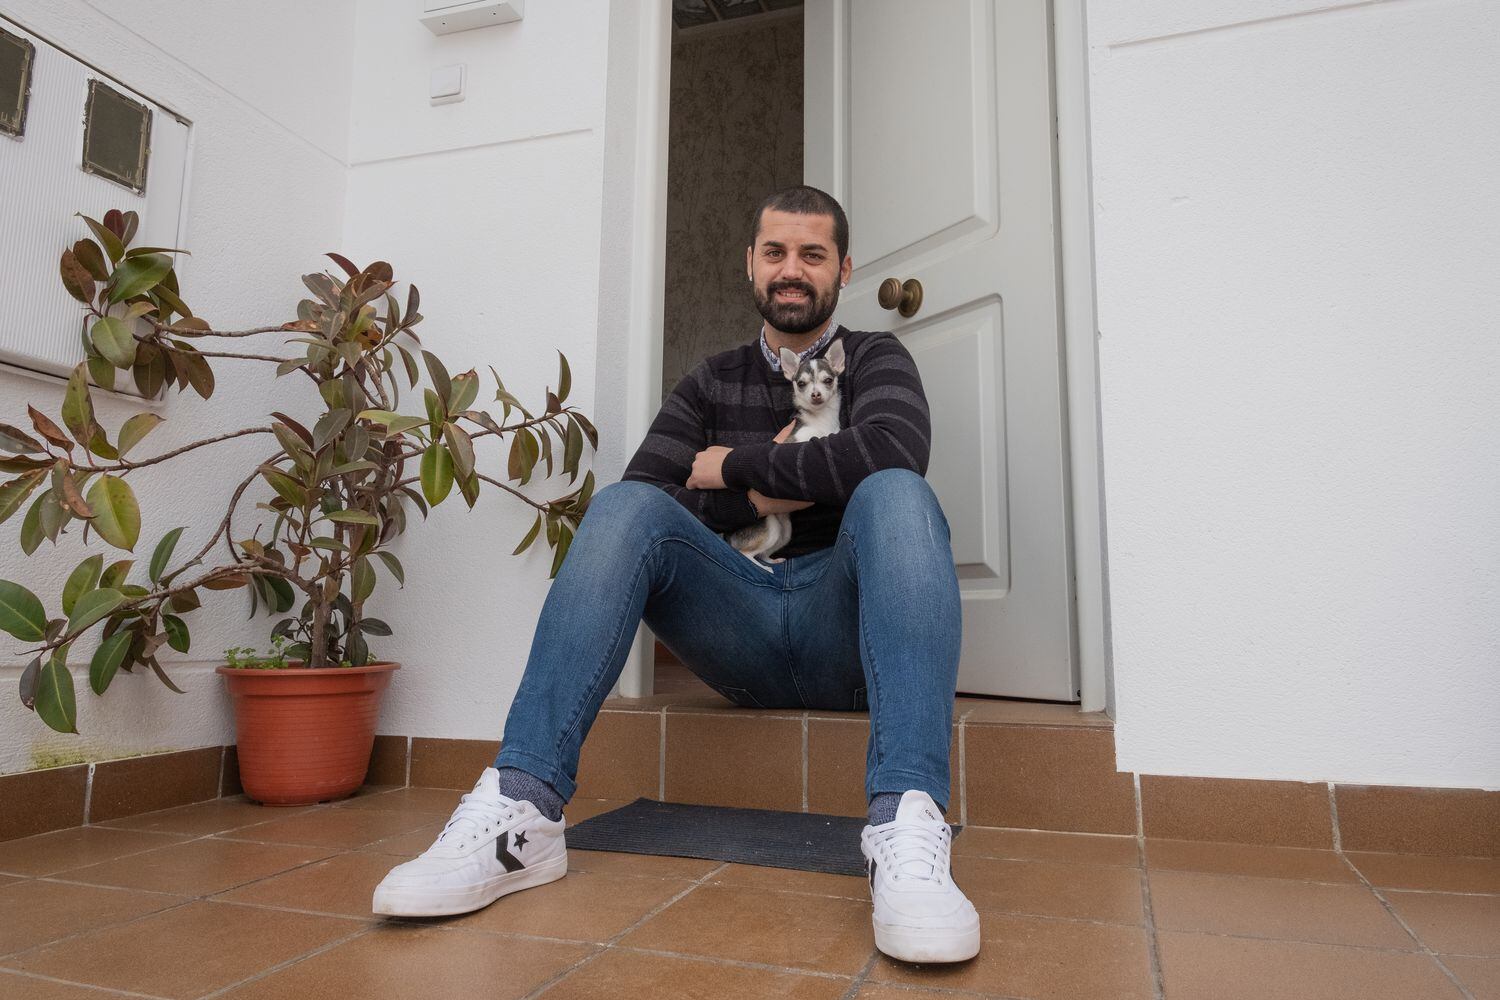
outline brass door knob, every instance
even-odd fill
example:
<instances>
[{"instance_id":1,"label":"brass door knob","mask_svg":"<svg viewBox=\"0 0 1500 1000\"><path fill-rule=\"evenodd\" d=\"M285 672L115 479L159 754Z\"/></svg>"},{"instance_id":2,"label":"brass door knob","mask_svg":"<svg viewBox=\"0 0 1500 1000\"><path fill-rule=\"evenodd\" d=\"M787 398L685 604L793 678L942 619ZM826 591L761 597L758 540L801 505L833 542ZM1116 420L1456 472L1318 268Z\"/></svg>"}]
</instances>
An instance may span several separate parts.
<instances>
[{"instance_id":1,"label":"brass door knob","mask_svg":"<svg viewBox=\"0 0 1500 1000\"><path fill-rule=\"evenodd\" d=\"M900 279L892 277L884 280L879 287L877 298L880 306L885 309L897 310L901 316L909 318L917 313L923 302L923 287L917 279L908 279L903 283Z\"/></svg>"}]
</instances>

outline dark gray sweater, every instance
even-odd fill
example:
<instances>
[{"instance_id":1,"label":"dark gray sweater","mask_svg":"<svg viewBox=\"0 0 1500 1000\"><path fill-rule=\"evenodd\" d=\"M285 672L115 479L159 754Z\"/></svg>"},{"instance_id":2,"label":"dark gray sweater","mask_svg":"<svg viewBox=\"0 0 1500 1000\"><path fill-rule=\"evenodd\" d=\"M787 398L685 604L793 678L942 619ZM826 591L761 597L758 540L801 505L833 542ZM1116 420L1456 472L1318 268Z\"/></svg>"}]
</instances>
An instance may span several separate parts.
<instances>
[{"instance_id":1,"label":"dark gray sweater","mask_svg":"<svg viewBox=\"0 0 1500 1000\"><path fill-rule=\"evenodd\" d=\"M929 411L916 366L906 348L891 333L842 330L834 337L845 342L846 370L841 379L841 431L812 441L777 445L770 440L794 417L792 385L782 374L769 368L756 340L706 359L685 376L666 400L622 478L651 483L671 494L711 530L727 533L757 520L746 494L752 488L769 497L814 501L814 506L792 514L793 539L776 554L787 558L827 547L835 542L842 512L857 485L869 474L892 467L926 473L931 441ZM695 454L714 444L733 448L724 465L725 490L702 490L685 488Z\"/></svg>"}]
</instances>

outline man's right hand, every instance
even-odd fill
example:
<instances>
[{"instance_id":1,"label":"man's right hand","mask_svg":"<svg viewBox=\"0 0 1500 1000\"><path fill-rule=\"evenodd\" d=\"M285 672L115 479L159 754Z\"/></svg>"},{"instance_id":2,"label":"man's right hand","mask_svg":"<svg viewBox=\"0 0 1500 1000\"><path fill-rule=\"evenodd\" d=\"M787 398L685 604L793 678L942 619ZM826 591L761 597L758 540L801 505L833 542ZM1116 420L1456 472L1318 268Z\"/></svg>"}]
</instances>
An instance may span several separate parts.
<instances>
[{"instance_id":1,"label":"man's right hand","mask_svg":"<svg viewBox=\"0 0 1500 1000\"><path fill-rule=\"evenodd\" d=\"M813 502L808 501L781 499L768 497L751 488L748 492L748 499L762 518L772 514L787 514L813 506Z\"/></svg>"}]
</instances>

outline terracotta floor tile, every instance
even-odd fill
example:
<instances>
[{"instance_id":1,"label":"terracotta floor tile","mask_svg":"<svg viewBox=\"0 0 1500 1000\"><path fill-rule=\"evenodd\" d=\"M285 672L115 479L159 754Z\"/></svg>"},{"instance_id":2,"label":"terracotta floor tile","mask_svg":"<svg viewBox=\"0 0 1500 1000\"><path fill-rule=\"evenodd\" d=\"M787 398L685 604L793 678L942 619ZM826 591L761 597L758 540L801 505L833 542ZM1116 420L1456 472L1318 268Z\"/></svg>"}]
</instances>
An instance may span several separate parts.
<instances>
[{"instance_id":1,"label":"terracotta floor tile","mask_svg":"<svg viewBox=\"0 0 1500 1000\"><path fill-rule=\"evenodd\" d=\"M931 990L914 987L901 986L885 983L874 983L866 981L855 996L857 1000L958 1000L962 995L947 991Z\"/></svg>"},{"instance_id":2,"label":"terracotta floor tile","mask_svg":"<svg viewBox=\"0 0 1500 1000\"><path fill-rule=\"evenodd\" d=\"M621 932L688 887L690 883L671 880L632 878L583 872L576 872L557 881L505 896L478 912L443 921L447 925L472 930L515 933L588 942L604 942Z\"/></svg>"},{"instance_id":3,"label":"terracotta floor tile","mask_svg":"<svg viewBox=\"0 0 1500 1000\"><path fill-rule=\"evenodd\" d=\"M980 954L971 961L947 965L911 965L882 956L871 970L869 981L902 983L938 989L960 990L1050 1000L1148 1000L1152 995L1147 945L1144 928L1014 916L981 912L982 942Z\"/></svg>"},{"instance_id":4,"label":"terracotta floor tile","mask_svg":"<svg viewBox=\"0 0 1500 1000\"><path fill-rule=\"evenodd\" d=\"M4 961L10 967L94 985L173 998L196 997L228 985L358 930L362 925L353 921L199 901L127 924L94 931Z\"/></svg>"},{"instance_id":5,"label":"terracotta floor tile","mask_svg":"<svg viewBox=\"0 0 1500 1000\"><path fill-rule=\"evenodd\" d=\"M455 790L430 788L396 788L377 795L360 796L334 803L330 808L342 810L379 810L429 814L447 818L457 806L463 793Z\"/></svg>"},{"instance_id":6,"label":"terracotta floor tile","mask_svg":"<svg viewBox=\"0 0 1500 1000\"><path fill-rule=\"evenodd\" d=\"M1144 922L1139 873L1136 869L1065 865L1049 862L1015 861L961 856L953 861L954 880L981 912L989 910L1032 915L1091 920L1133 925Z\"/></svg>"},{"instance_id":7,"label":"terracotta floor tile","mask_svg":"<svg viewBox=\"0 0 1500 1000\"><path fill-rule=\"evenodd\" d=\"M852 980L749 968L692 958L661 956L616 947L588 963L546 991L545 1000L620 1000L624 998L673 998L677 1000L761 1000L770 996L790 1000L835 1000L845 994Z\"/></svg>"},{"instance_id":8,"label":"terracotta floor tile","mask_svg":"<svg viewBox=\"0 0 1500 1000\"><path fill-rule=\"evenodd\" d=\"M830 896L868 901L870 897L867 879L863 877L785 869L750 864L729 864L724 870L709 879L709 884L734 886L771 891L795 892L816 895Z\"/></svg>"},{"instance_id":9,"label":"terracotta floor tile","mask_svg":"<svg viewBox=\"0 0 1500 1000\"><path fill-rule=\"evenodd\" d=\"M240 796L235 796L137 815L111 821L101 825L116 829L126 829L197 836L211 835L290 816L307 811L310 807L272 807L260 805Z\"/></svg>"},{"instance_id":10,"label":"terracotta floor tile","mask_svg":"<svg viewBox=\"0 0 1500 1000\"><path fill-rule=\"evenodd\" d=\"M716 860L649 855L622 852L593 851L569 849L569 871L585 871L601 874L686 880L698 879L724 863Z\"/></svg>"},{"instance_id":11,"label":"terracotta floor tile","mask_svg":"<svg viewBox=\"0 0 1500 1000\"><path fill-rule=\"evenodd\" d=\"M24 880L22 876L8 875L0 874L0 886L3 886L16 883Z\"/></svg>"},{"instance_id":12,"label":"terracotta floor tile","mask_svg":"<svg viewBox=\"0 0 1500 1000\"><path fill-rule=\"evenodd\" d=\"M1396 891L1389 891L1384 894L1401 916L1413 929L1424 944L1436 952L1475 956L1500 957L1500 896L1467 895Z\"/></svg>"},{"instance_id":13,"label":"terracotta floor tile","mask_svg":"<svg viewBox=\"0 0 1500 1000\"><path fill-rule=\"evenodd\" d=\"M379 840L360 849L368 853L377 853L408 860L414 858L431 846L446 825L447 817L433 819L429 818L428 822L405 833Z\"/></svg>"},{"instance_id":14,"label":"terracotta floor tile","mask_svg":"<svg viewBox=\"0 0 1500 1000\"><path fill-rule=\"evenodd\" d=\"M357 852L338 856L232 889L216 898L232 902L251 903L373 919L371 905L374 888L401 859L383 855Z\"/></svg>"},{"instance_id":15,"label":"terracotta floor tile","mask_svg":"<svg viewBox=\"0 0 1500 1000\"><path fill-rule=\"evenodd\" d=\"M564 817L569 827L573 825L595 816L629 804L628 800L610 799L603 799L576 797L567 803L564 809Z\"/></svg>"},{"instance_id":16,"label":"terracotta floor tile","mask_svg":"<svg viewBox=\"0 0 1500 1000\"><path fill-rule=\"evenodd\" d=\"M1476 1000L1500 1000L1500 959L1461 957L1447 956L1443 960L1448 967L1470 991Z\"/></svg>"},{"instance_id":17,"label":"terracotta floor tile","mask_svg":"<svg viewBox=\"0 0 1500 1000\"><path fill-rule=\"evenodd\" d=\"M666 801L793 811L800 810L802 781L801 720L756 710L741 710L742 714L667 714ZM746 748L754 748L754 765L747 767Z\"/></svg>"},{"instance_id":18,"label":"terracotta floor tile","mask_svg":"<svg viewBox=\"0 0 1500 1000\"><path fill-rule=\"evenodd\" d=\"M330 852L323 848L239 842L205 838L66 872L60 878L93 884L199 896L215 893L326 857Z\"/></svg>"},{"instance_id":19,"label":"terracotta floor tile","mask_svg":"<svg viewBox=\"0 0 1500 1000\"><path fill-rule=\"evenodd\" d=\"M1167 932L1158 934L1167 1000L1458 1000L1462 996L1429 956L1416 953L1400 953L1318 944Z\"/></svg>"},{"instance_id":20,"label":"terracotta floor tile","mask_svg":"<svg viewBox=\"0 0 1500 1000\"><path fill-rule=\"evenodd\" d=\"M1140 779L1140 806L1145 835L1154 838L1229 842L1332 850L1334 839L1328 790L1326 784L1273 780L1256 780L1141 774Z\"/></svg>"},{"instance_id":21,"label":"terracotta floor tile","mask_svg":"<svg viewBox=\"0 0 1500 1000\"><path fill-rule=\"evenodd\" d=\"M54 982L23 975L19 973L0 970L0 995L9 1000L107 1000L129 996L115 991Z\"/></svg>"},{"instance_id":22,"label":"terracotta floor tile","mask_svg":"<svg viewBox=\"0 0 1500 1000\"><path fill-rule=\"evenodd\" d=\"M1135 838L1126 836L1060 833L987 827L967 826L953 841L953 856L969 856L1024 860L1052 861L1073 864L1139 867L1139 854Z\"/></svg>"},{"instance_id":23,"label":"terracotta floor tile","mask_svg":"<svg viewBox=\"0 0 1500 1000\"><path fill-rule=\"evenodd\" d=\"M0 849L0 868L9 874L42 876L160 847L183 842L184 838L172 835L91 827L80 827L7 842Z\"/></svg>"},{"instance_id":24,"label":"terracotta floor tile","mask_svg":"<svg viewBox=\"0 0 1500 1000\"><path fill-rule=\"evenodd\" d=\"M45 881L28 881L0 888L0 956L54 941L66 936L129 920L185 902L181 897L167 895Z\"/></svg>"},{"instance_id":25,"label":"terracotta floor tile","mask_svg":"<svg viewBox=\"0 0 1500 1000\"><path fill-rule=\"evenodd\" d=\"M1386 888L1473 893L1500 893L1500 859L1469 858L1381 853L1349 852L1347 856L1370 882L1377 887Z\"/></svg>"},{"instance_id":26,"label":"terracotta floor tile","mask_svg":"<svg viewBox=\"0 0 1500 1000\"><path fill-rule=\"evenodd\" d=\"M630 946L708 957L716 957L852 976L862 968L874 948L869 903L838 898L766 893L751 889L700 886L618 942Z\"/></svg>"},{"instance_id":27,"label":"terracotta floor tile","mask_svg":"<svg viewBox=\"0 0 1500 1000\"><path fill-rule=\"evenodd\" d=\"M597 715L582 747L576 779L579 795L591 798L611 798L631 800L640 796L655 797L660 791L661 716L659 712L648 713L603 711Z\"/></svg>"},{"instance_id":28,"label":"terracotta floor tile","mask_svg":"<svg viewBox=\"0 0 1500 1000\"><path fill-rule=\"evenodd\" d=\"M1153 870L1168 870L1289 879L1345 884L1359 884L1358 877L1335 851L1214 842L1159 839L1147 839L1145 843L1146 864Z\"/></svg>"},{"instance_id":29,"label":"terracotta floor tile","mask_svg":"<svg viewBox=\"0 0 1500 1000\"><path fill-rule=\"evenodd\" d=\"M1404 950L1416 949L1414 942L1366 887L1177 872L1154 872L1150 876L1153 914L1158 929L1200 932Z\"/></svg>"},{"instance_id":30,"label":"terracotta floor tile","mask_svg":"<svg viewBox=\"0 0 1500 1000\"><path fill-rule=\"evenodd\" d=\"M1136 833L1135 785L1131 775L1116 770L1114 732L1100 728L1074 727L1067 728L976 724L964 723L966 810L970 821L981 825L1025 829L1128 835Z\"/></svg>"},{"instance_id":31,"label":"terracotta floor tile","mask_svg":"<svg viewBox=\"0 0 1500 1000\"><path fill-rule=\"evenodd\" d=\"M591 946L516 939L501 939L427 925L389 924L225 994L225 1000L286 1000L290 998L348 998L352 1000L401 1000L418 997L446 998L482 996L486 1000L515 1000L588 955Z\"/></svg>"},{"instance_id":32,"label":"terracotta floor tile","mask_svg":"<svg viewBox=\"0 0 1500 1000\"><path fill-rule=\"evenodd\" d=\"M432 824L434 816L427 812L389 811L349 807L321 809L236 830L232 839L272 843L313 845L333 848L354 849Z\"/></svg>"},{"instance_id":33,"label":"terracotta floor tile","mask_svg":"<svg viewBox=\"0 0 1500 1000\"><path fill-rule=\"evenodd\" d=\"M958 700L965 723L1011 724L1058 726L1080 726L1100 728L1113 728L1113 721L1103 712L1081 712L1076 704L1045 703L983 698L967 698Z\"/></svg>"}]
</instances>

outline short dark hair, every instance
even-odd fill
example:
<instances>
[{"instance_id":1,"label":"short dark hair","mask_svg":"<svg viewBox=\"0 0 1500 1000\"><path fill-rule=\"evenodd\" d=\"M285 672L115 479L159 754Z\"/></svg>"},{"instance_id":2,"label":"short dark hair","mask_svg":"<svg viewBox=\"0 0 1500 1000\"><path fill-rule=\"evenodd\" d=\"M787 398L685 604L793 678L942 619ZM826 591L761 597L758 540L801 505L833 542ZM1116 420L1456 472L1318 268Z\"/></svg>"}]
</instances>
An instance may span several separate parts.
<instances>
[{"instance_id":1,"label":"short dark hair","mask_svg":"<svg viewBox=\"0 0 1500 1000\"><path fill-rule=\"evenodd\" d=\"M838 201L824 191L810 186L793 186L774 193L761 202L753 217L751 246L753 247L759 235L763 215L768 209L803 215L830 215L834 222L834 235L840 262L848 255L849 231L847 216Z\"/></svg>"}]
</instances>

